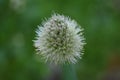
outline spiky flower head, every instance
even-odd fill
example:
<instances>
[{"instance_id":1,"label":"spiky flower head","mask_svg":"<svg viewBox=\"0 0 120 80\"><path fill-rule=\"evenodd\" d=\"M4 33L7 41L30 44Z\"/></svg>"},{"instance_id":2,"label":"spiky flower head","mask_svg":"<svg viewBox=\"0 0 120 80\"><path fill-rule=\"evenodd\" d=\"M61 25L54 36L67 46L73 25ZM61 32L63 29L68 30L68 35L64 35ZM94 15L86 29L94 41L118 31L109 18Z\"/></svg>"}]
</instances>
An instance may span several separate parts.
<instances>
[{"instance_id":1,"label":"spiky flower head","mask_svg":"<svg viewBox=\"0 0 120 80\"><path fill-rule=\"evenodd\" d=\"M56 64L60 64L63 63L63 64L67 62L70 63L75 63L77 62L77 58L81 58L81 56L83 53L83 47L85 43L84 41L83 30L76 22L77 21L72 20L68 17L63 16L65 15L53 14L52 17L47 20L43 22L41 26L38 26L38 29L36 31L37 35L35 40L34 41L34 46L36 47L37 53L38 54L42 57L39 58L46 60L44 61Z\"/></svg>"}]
</instances>

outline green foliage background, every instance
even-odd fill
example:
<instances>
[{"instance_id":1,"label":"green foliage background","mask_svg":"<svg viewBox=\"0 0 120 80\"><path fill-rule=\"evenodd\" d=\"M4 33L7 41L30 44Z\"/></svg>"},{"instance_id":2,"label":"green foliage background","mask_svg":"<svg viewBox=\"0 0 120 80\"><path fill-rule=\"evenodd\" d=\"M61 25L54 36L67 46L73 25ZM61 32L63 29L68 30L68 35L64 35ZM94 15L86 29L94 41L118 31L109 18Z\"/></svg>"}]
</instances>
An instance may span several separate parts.
<instances>
[{"instance_id":1,"label":"green foliage background","mask_svg":"<svg viewBox=\"0 0 120 80\"><path fill-rule=\"evenodd\" d=\"M120 1L118 0L13 0L13 4L11 4L10 0L0 0L0 80L45 80L46 76L47 78L51 71L47 65L39 61L39 58L36 58L35 53L35 47L34 49L32 40L34 39L35 35L35 31L37 27L46 16L46 18L50 17L53 12L55 12L69 16L73 19L74 19L85 29L84 33L86 40L87 45L85 47L85 54L83 55L83 59L80 60L79 63L75 64L77 77L78 80L99 80L104 73L107 69L108 61L110 56L114 54L118 55L120 51ZM15 2L14 1L23 1L24 5L17 6L17 3ZM72 73L68 72L70 73L66 73L64 74L69 75ZM70 80L72 79L67 79Z\"/></svg>"}]
</instances>

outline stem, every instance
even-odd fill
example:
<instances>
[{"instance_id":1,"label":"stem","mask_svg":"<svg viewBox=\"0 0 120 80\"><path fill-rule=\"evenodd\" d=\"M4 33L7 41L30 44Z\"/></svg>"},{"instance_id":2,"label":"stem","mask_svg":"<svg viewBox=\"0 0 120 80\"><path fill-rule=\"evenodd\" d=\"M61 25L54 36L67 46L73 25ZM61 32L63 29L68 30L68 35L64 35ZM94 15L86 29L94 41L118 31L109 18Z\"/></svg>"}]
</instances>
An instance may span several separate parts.
<instances>
[{"instance_id":1,"label":"stem","mask_svg":"<svg viewBox=\"0 0 120 80\"><path fill-rule=\"evenodd\" d=\"M64 65L62 68L62 80L77 80L76 71L75 70L75 66L71 64L67 65Z\"/></svg>"}]
</instances>

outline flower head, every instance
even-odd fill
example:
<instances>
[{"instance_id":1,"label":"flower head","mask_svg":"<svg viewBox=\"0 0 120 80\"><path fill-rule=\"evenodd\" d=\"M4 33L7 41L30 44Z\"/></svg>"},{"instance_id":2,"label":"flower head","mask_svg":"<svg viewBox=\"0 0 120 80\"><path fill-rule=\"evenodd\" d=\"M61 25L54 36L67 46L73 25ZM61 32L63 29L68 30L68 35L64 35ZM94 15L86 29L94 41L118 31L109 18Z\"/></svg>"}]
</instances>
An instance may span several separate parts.
<instances>
[{"instance_id":1,"label":"flower head","mask_svg":"<svg viewBox=\"0 0 120 80\"><path fill-rule=\"evenodd\" d=\"M67 63L75 63L77 62L77 58L81 58L81 56L83 53L83 47L85 43L84 41L84 37L82 33L83 29L73 20L72 20L68 17L62 16L64 15L55 14L50 18L44 22L43 22L41 26L38 26L38 29L36 31L37 35L35 40L34 41L34 45L36 48L37 52L41 57L43 59L47 62L58 64L69 62Z\"/></svg>"}]
</instances>

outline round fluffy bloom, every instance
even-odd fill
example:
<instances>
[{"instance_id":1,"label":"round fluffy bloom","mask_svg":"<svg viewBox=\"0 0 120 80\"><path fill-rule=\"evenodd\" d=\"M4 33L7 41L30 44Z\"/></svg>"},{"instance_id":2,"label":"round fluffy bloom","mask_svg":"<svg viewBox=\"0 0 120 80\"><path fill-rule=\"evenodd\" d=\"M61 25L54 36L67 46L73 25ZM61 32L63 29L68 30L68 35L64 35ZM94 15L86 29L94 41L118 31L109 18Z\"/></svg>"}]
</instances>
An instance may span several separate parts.
<instances>
[{"instance_id":1,"label":"round fluffy bloom","mask_svg":"<svg viewBox=\"0 0 120 80\"><path fill-rule=\"evenodd\" d=\"M35 40L34 41L34 45L36 48L37 52L41 57L43 59L47 62L53 63L56 64L67 63L65 62L71 63L75 63L77 62L77 58L81 58L81 56L83 53L83 47L85 43L84 41L84 37L82 33L83 29L73 20L72 20L68 17L62 16L64 15L55 14L53 15L52 16L52 17L47 20L43 22L41 26L38 26L38 29L36 31L37 35Z\"/></svg>"}]
</instances>

